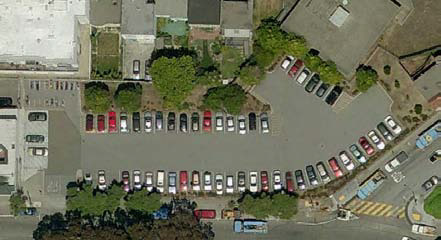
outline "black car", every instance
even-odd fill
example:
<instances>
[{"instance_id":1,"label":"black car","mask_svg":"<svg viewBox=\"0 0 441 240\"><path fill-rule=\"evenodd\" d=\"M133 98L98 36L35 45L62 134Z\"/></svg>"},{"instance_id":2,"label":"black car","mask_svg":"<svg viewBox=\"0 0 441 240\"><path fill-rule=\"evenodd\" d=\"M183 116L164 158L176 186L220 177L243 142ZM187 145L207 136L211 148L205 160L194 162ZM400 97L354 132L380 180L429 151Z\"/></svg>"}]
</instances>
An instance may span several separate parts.
<instances>
[{"instance_id":1,"label":"black car","mask_svg":"<svg viewBox=\"0 0 441 240\"><path fill-rule=\"evenodd\" d=\"M26 142L38 143L39 142L44 142L44 136L42 135L26 135Z\"/></svg>"},{"instance_id":2,"label":"black car","mask_svg":"<svg viewBox=\"0 0 441 240\"><path fill-rule=\"evenodd\" d=\"M133 126L133 131L136 132L140 132L140 114L139 112L135 112L134 111L132 120Z\"/></svg>"},{"instance_id":3,"label":"black car","mask_svg":"<svg viewBox=\"0 0 441 240\"><path fill-rule=\"evenodd\" d=\"M12 105L12 98L8 97L0 97L0 108L7 107L13 106Z\"/></svg>"},{"instance_id":4,"label":"black car","mask_svg":"<svg viewBox=\"0 0 441 240\"><path fill-rule=\"evenodd\" d=\"M163 113L161 111L157 111L156 113L155 120L155 127L157 131L162 130L163 128Z\"/></svg>"},{"instance_id":5,"label":"black car","mask_svg":"<svg viewBox=\"0 0 441 240\"><path fill-rule=\"evenodd\" d=\"M200 126L199 113L195 112L192 113L191 122L191 127L193 132L195 132L199 131Z\"/></svg>"},{"instance_id":6,"label":"black car","mask_svg":"<svg viewBox=\"0 0 441 240\"><path fill-rule=\"evenodd\" d=\"M323 97L330 86L330 85L326 83L322 83L318 89L317 90L315 94L317 95L315 96L321 97L319 98Z\"/></svg>"},{"instance_id":7,"label":"black car","mask_svg":"<svg viewBox=\"0 0 441 240\"><path fill-rule=\"evenodd\" d=\"M47 114L44 112L31 112L30 114L29 112L28 119L30 121L46 121L47 119Z\"/></svg>"},{"instance_id":8,"label":"black car","mask_svg":"<svg viewBox=\"0 0 441 240\"><path fill-rule=\"evenodd\" d=\"M336 101L342 92L343 89L341 87L337 86L336 85L328 95L325 100L326 103L332 106L333 105L334 105Z\"/></svg>"},{"instance_id":9,"label":"black car","mask_svg":"<svg viewBox=\"0 0 441 240\"><path fill-rule=\"evenodd\" d=\"M92 114L87 114L86 117L86 131L88 132L93 131L94 126L93 123L93 118L94 118Z\"/></svg>"},{"instance_id":10,"label":"black car","mask_svg":"<svg viewBox=\"0 0 441 240\"><path fill-rule=\"evenodd\" d=\"M256 114L254 112L250 112L252 113L249 113L249 131L253 131L256 130L257 126L256 128Z\"/></svg>"},{"instance_id":11,"label":"black car","mask_svg":"<svg viewBox=\"0 0 441 240\"><path fill-rule=\"evenodd\" d=\"M187 119L187 115L185 113L181 113L180 116L180 131L185 133L186 132L187 132L188 123Z\"/></svg>"},{"instance_id":12,"label":"black car","mask_svg":"<svg viewBox=\"0 0 441 240\"><path fill-rule=\"evenodd\" d=\"M295 176L296 182L298 186L299 189L301 190L305 190L306 188L305 181L303 176L303 172L300 170L296 170L295 172Z\"/></svg>"},{"instance_id":13,"label":"black car","mask_svg":"<svg viewBox=\"0 0 441 240\"><path fill-rule=\"evenodd\" d=\"M311 185L318 185L317 176L314 169L312 165L308 165L307 167L306 165L306 171L308 179Z\"/></svg>"},{"instance_id":14,"label":"black car","mask_svg":"<svg viewBox=\"0 0 441 240\"><path fill-rule=\"evenodd\" d=\"M391 141L393 138L392 133L387 129L386 125L382 122L377 125L377 128L381 134L387 141Z\"/></svg>"},{"instance_id":15,"label":"black car","mask_svg":"<svg viewBox=\"0 0 441 240\"><path fill-rule=\"evenodd\" d=\"M170 112L168 113L167 124L167 130L170 131L174 131L175 129L175 114L174 112Z\"/></svg>"},{"instance_id":16,"label":"black car","mask_svg":"<svg viewBox=\"0 0 441 240\"><path fill-rule=\"evenodd\" d=\"M316 88L320 81L320 78L318 74L314 74L311 78L309 82L306 84L305 89L306 91L310 93L314 91L315 87Z\"/></svg>"}]
</instances>

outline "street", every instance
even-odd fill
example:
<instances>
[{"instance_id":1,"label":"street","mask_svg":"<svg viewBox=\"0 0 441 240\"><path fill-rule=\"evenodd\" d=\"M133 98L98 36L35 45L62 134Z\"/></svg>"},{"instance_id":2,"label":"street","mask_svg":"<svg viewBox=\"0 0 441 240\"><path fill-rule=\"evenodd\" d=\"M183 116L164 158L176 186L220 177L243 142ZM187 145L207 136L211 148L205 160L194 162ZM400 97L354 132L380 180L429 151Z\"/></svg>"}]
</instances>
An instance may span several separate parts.
<instances>
[{"instance_id":1,"label":"street","mask_svg":"<svg viewBox=\"0 0 441 240\"><path fill-rule=\"evenodd\" d=\"M32 239L32 233L36 228L39 221L37 217L22 217L16 218L6 217L2 217L0 220L0 240L28 240Z\"/></svg>"}]
</instances>

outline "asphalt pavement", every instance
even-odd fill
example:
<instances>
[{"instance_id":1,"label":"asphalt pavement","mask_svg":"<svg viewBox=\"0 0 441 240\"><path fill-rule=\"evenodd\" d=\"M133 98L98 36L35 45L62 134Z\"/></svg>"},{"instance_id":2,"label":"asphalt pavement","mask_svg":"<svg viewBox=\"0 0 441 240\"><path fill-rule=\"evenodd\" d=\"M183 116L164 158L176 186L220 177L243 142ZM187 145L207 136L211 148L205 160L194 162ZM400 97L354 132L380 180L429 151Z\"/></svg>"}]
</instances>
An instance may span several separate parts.
<instances>
[{"instance_id":1,"label":"asphalt pavement","mask_svg":"<svg viewBox=\"0 0 441 240\"><path fill-rule=\"evenodd\" d=\"M2 217L0 220L0 240L29 240L33 239L32 236L33 231L36 229L39 219L36 217L22 217L16 218L6 217Z\"/></svg>"}]
</instances>

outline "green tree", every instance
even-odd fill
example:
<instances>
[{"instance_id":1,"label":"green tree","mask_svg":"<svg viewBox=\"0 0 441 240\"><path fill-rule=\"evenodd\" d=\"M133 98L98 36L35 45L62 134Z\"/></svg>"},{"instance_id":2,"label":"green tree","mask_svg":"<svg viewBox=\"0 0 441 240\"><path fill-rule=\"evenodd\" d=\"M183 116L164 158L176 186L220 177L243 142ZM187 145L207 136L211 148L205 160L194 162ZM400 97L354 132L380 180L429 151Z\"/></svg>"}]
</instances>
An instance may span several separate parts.
<instances>
[{"instance_id":1,"label":"green tree","mask_svg":"<svg viewBox=\"0 0 441 240\"><path fill-rule=\"evenodd\" d=\"M283 45L286 41L287 35L284 31L280 29L280 23L274 18L268 18L263 20L259 26L256 31L256 43L264 49L264 50L269 51L274 53L274 55L279 55L283 53Z\"/></svg>"},{"instance_id":2,"label":"green tree","mask_svg":"<svg viewBox=\"0 0 441 240\"><path fill-rule=\"evenodd\" d=\"M258 196L254 197L248 194L240 201L240 207L244 212L253 216L261 219L269 217L269 216L278 217L282 219L289 219L293 217L297 212L297 197L279 193L272 196L265 194Z\"/></svg>"},{"instance_id":3,"label":"green tree","mask_svg":"<svg viewBox=\"0 0 441 240\"><path fill-rule=\"evenodd\" d=\"M101 82L92 82L86 84L84 93L85 103L86 108L95 113L102 113L107 112L111 105L111 95L108 87L105 83Z\"/></svg>"},{"instance_id":4,"label":"green tree","mask_svg":"<svg viewBox=\"0 0 441 240\"><path fill-rule=\"evenodd\" d=\"M421 114L423 109L423 106L420 104L415 104L414 109L415 113L417 114Z\"/></svg>"},{"instance_id":5,"label":"green tree","mask_svg":"<svg viewBox=\"0 0 441 240\"><path fill-rule=\"evenodd\" d=\"M258 85L261 81L263 79L264 75L263 71L258 67L256 66L251 66L253 65L249 66L246 66L241 69L239 75L240 83L242 83L244 85Z\"/></svg>"},{"instance_id":6,"label":"green tree","mask_svg":"<svg viewBox=\"0 0 441 240\"><path fill-rule=\"evenodd\" d=\"M306 41L307 40L300 36L296 36L290 32L289 37L284 45L285 51L285 53L291 55L296 56L300 58L302 58L308 53L309 49Z\"/></svg>"},{"instance_id":7,"label":"green tree","mask_svg":"<svg viewBox=\"0 0 441 240\"><path fill-rule=\"evenodd\" d=\"M356 79L357 89L361 92L365 92L372 86L377 82L378 78L377 72L369 66L367 66L363 65L357 69L356 75Z\"/></svg>"},{"instance_id":8,"label":"green tree","mask_svg":"<svg viewBox=\"0 0 441 240\"><path fill-rule=\"evenodd\" d=\"M150 72L154 80L153 85L157 89L164 100L164 106L169 107L176 108L183 102L193 89L196 81L194 64L192 58L188 56L184 56L179 58L170 58L162 57L153 62Z\"/></svg>"},{"instance_id":9,"label":"green tree","mask_svg":"<svg viewBox=\"0 0 441 240\"><path fill-rule=\"evenodd\" d=\"M156 193L150 193L145 189L144 189L140 191L136 191L132 194L128 195L125 205L129 210L134 210L148 213L152 213L152 212L157 210L161 207L160 198L160 194Z\"/></svg>"},{"instance_id":10,"label":"green tree","mask_svg":"<svg viewBox=\"0 0 441 240\"><path fill-rule=\"evenodd\" d=\"M261 47L259 45L255 45L253 51L252 59L254 60L258 67L264 70L271 65L274 61L276 57L276 55L273 51L269 51L265 50Z\"/></svg>"},{"instance_id":11,"label":"green tree","mask_svg":"<svg viewBox=\"0 0 441 240\"><path fill-rule=\"evenodd\" d=\"M319 66L318 71L320 75L323 82L335 85L339 83L340 83L343 78L342 74L337 70L336 64L332 61L329 61L325 62Z\"/></svg>"},{"instance_id":12,"label":"green tree","mask_svg":"<svg viewBox=\"0 0 441 240\"><path fill-rule=\"evenodd\" d=\"M307 65L309 69L315 72L318 72L323 63L323 61L318 55L310 54L312 53L307 53L305 56L304 60L306 65Z\"/></svg>"},{"instance_id":13,"label":"green tree","mask_svg":"<svg viewBox=\"0 0 441 240\"><path fill-rule=\"evenodd\" d=\"M25 209L26 207L25 202L23 198L23 192L20 190L11 195L9 199L11 212L13 215L17 215L20 211Z\"/></svg>"},{"instance_id":14,"label":"green tree","mask_svg":"<svg viewBox=\"0 0 441 240\"><path fill-rule=\"evenodd\" d=\"M118 89L115 94L115 102L118 107L126 111L133 112L139 110L141 107L142 88L140 84L128 83L123 83L118 86Z\"/></svg>"},{"instance_id":15,"label":"green tree","mask_svg":"<svg viewBox=\"0 0 441 240\"><path fill-rule=\"evenodd\" d=\"M217 111L221 110L231 114L235 115L239 114L242 107L246 100L246 94L240 85L236 84L231 84L209 89L208 90L203 99L203 106L210 109Z\"/></svg>"}]
</instances>

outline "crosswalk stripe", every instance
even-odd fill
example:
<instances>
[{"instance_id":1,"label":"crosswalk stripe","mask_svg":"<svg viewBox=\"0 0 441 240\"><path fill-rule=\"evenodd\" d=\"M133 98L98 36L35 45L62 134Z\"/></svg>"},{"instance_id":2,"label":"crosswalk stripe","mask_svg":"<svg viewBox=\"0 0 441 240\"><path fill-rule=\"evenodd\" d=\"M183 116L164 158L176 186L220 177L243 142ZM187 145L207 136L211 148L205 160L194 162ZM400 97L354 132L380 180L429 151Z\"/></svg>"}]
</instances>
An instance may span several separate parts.
<instances>
[{"instance_id":1,"label":"crosswalk stripe","mask_svg":"<svg viewBox=\"0 0 441 240\"><path fill-rule=\"evenodd\" d=\"M368 215L374 215L383 209L387 206L389 205L382 203L384 204L381 204L377 207L375 209L371 209L373 210L365 213Z\"/></svg>"},{"instance_id":2,"label":"crosswalk stripe","mask_svg":"<svg viewBox=\"0 0 441 240\"><path fill-rule=\"evenodd\" d=\"M405 211L404 211L398 216L400 219L405 217Z\"/></svg>"},{"instance_id":3,"label":"crosswalk stripe","mask_svg":"<svg viewBox=\"0 0 441 240\"><path fill-rule=\"evenodd\" d=\"M370 212L374 210L378 207L384 204L380 203L376 203L370 207L361 213L361 214L370 215Z\"/></svg>"},{"instance_id":4,"label":"crosswalk stripe","mask_svg":"<svg viewBox=\"0 0 441 240\"><path fill-rule=\"evenodd\" d=\"M367 209L369 207L375 203L371 202L366 202L366 204L362 205L361 208L355 209L354 212L356 213L360 213Z\"/></svg>"},{"instance_id":5,"label":"crosswalk stripe","mask_svg":"<svg viewBox=\"0 0 441 240\"><path fill-rule=\"evenodd\" d=\"M401 216L400 215L404 214L405 210L405 207L403 207L397 211L395 215Z\"/></svg>"},{"instance_id":6,"label":"crosswalk stripe","mask_svg":"<svg viewBox=\"0 0 441 240\"><path fill-rule=\"evenodd\" d=\"M395 212L401 207L399 206L396 207L392 210L388 212L385 216L388 217L395 214L393 213Z\"/></svg>"},{"instance_id":7,"label":"crosswalk stripe","mask_svg":"<svg viewBox=\"0 0 441 240\"><path fill-rule=\"evenodd\" d=\"M389 211L393 206L392 205L388 205L387 207L377 214L377 216L382 216L389 212Z\"/></svg>"},{"instance_id":8,"label":"crosswalk stripe","mask_svg":"<svg viewBox=\"0 0 441 240\"><path fill-rule=\"evenodd\" d=\"M360 201L355 198L349 202L346 206L346 208L350 209L355 205L358 203L360 203Z\"/></svg>"},{"instance_id":9,"label":"crosswalk stripe","mask_svg":"<svg viewBox=\"0 0 441 240\"><path fill-rule=\"evenodd\" d=\"M355 205L356 206L351 209L358 209L366 203L367 202L359 201L361 202L357 202L359 203Z\"/></svg>"}]
</instances>

